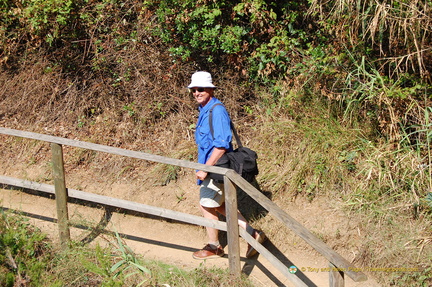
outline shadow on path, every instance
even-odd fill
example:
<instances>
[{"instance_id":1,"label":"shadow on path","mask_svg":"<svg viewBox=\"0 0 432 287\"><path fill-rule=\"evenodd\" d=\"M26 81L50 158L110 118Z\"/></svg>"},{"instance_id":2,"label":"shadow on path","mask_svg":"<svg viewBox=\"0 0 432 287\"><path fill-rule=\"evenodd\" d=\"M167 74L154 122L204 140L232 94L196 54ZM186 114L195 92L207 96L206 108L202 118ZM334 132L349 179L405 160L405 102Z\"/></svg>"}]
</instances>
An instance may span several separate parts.
<instances>
[{"instance_id":1,"label":"shadow on path","mask_svg":"<svg viewBox=\"0 0 432 287\"><path fill-rule=\"evenodd\" d=\"M280 280L273 275L271 271L270 271L257 260L260 255L258 254L253 257L254 258L247 259L245 264L243 267L242 272L248 276L250 275L255 267L259 269L274 283L278 286L285 286ZM285 256L270 240L268 240L262 244L288 268L295 264ZM308 286L313 287L317 287L317 285L310 280L304 273L297 269L295 275Z\"/></svg>"}]
</instances>

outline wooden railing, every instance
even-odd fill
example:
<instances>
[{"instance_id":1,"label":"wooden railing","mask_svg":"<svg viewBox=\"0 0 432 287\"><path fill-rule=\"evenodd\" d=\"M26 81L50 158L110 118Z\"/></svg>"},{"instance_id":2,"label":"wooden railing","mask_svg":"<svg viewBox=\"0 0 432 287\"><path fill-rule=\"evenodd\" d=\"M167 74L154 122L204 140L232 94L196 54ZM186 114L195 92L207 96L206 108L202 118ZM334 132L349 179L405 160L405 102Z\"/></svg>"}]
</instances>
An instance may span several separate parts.
<instances>
[{"instance_id":1,"label":"wooden railing","mask_svg":"<svg viewBox=\"0 0 432 287\"><path fill-rule=\"evenodd\" d=\"M233 170L155 155L92 143L0 127L0 134L25 138L51 143L54 180L54 186L0 175L0 183L7 185L36 190L47 193L55 194L60 240L62 244L67 244L70 239L69 231L67 201L67 197L152 215L198 225L215 228L226 231L228 236L228 248L229 268L232 276L240 276L241 270L240 261L239 234L288 279L296 286L307 286L295 273L290 273L288 267L244 230L238 227L236 186L240 188L276 218L329 261L329 286L344 286L344 273L356 282L367 280L367 276L319 239L265 196L258 190ZM226 213L227 223L175 211L119 199L66 188L65 180L62 145L86 149L171 165L220 174L224 175Z\"/></svg>"}]
</instances>

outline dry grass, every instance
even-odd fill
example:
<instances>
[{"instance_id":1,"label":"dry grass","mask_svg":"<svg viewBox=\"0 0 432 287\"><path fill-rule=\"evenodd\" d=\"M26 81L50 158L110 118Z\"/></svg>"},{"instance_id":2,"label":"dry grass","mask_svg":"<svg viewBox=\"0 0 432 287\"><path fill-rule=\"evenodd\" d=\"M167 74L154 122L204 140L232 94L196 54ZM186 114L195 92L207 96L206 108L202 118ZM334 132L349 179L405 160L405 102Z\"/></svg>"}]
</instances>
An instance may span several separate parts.
<instances>
[{"instance_id":1,"label":"dry grass","mask_svg":"<svg viewBox=\"0 0 432 287\"><path fill-rule=\"evenodd\" d=\"M308 14L317 16L321 20L339 24L332 27L334 33L342 43L348 46L355 46L361 41L367 41L372 48L376 48L381 58L379 61L386 72L394 78L398 78L408 72L416 72L425 80L431 81L430 69L431 51L432 47L431 36L432 28L431 6L429 1L422 0L408 1L393 0L389 1L376 1L372 4L366 1L350 0L338 1L330 8L326 1L312 1Z\"/></svg>"}]
</instances>

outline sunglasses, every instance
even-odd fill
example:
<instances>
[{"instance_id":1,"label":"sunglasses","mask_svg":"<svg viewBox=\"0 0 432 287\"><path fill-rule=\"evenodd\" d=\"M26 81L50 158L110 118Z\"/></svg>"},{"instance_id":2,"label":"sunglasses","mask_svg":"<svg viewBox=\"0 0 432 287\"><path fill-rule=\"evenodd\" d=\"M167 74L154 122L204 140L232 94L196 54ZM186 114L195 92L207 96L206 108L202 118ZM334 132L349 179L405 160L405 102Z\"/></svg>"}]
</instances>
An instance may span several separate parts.
<instances>
[{"instance_id":1,"label":"sunglasses","mask_svg":"<svg viewBox=\"0 0 432 287\"><path fill-rule=\"evenodd\" d=\"M197 89L190 89L191 93L195 93L196 91L200 92L200 93L205 91L205 88L199 88Z\"/></svg>"}]
</instances>

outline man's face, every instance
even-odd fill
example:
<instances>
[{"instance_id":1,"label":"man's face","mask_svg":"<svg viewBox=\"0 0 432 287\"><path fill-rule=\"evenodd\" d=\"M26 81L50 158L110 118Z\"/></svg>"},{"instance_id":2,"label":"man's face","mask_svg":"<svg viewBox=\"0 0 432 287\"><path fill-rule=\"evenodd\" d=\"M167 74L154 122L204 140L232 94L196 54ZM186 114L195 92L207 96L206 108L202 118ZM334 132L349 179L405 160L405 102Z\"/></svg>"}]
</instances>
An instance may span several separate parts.
<instances>
[{"instance_id":1,"label":"man's face","mask_svg":"<svg viewBox=\"0 0 432 287\"><path fill-rule=\"evenodd\" d=\"M197 101L201 106L205 106L210 100L213 95L214 88L206 88L194 87L190 89L193 95Z\"/></svg>"}]
</instances>

